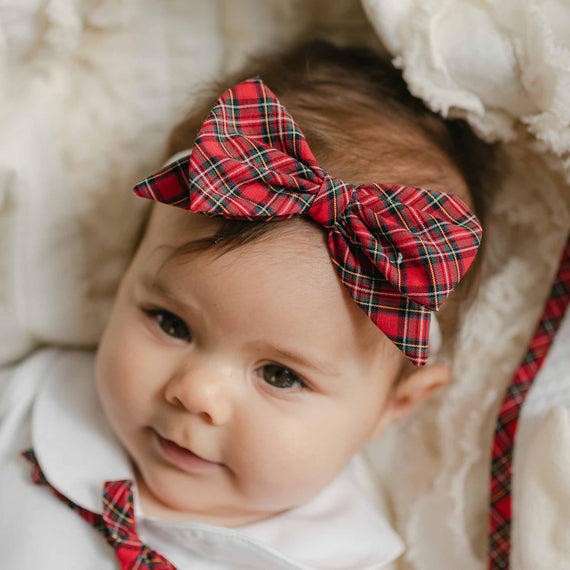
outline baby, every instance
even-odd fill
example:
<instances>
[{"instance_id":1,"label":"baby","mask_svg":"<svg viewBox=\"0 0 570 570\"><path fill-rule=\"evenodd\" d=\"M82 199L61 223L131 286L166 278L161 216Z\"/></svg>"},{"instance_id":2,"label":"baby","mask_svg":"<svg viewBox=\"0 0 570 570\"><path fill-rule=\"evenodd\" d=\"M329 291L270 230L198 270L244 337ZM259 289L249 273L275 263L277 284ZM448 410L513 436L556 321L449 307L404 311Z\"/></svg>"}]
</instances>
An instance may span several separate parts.
<instances>
[{"instance_id":1,"label":"baby","mask_svg":"<svg viewBox=\"0 0 570 570\"><path fill-rule=\"evenodd\" d=\"M400 541L360 492L349 463L363 445L410 412L450 378L450 366L428 354L428 332L441 330L440 357L451 354L458 316L478 272L472 269L459 290L443 303L472 263L480 240L480 224L461 199L481 216L489 151L461 122L444 122L407 93L398 72L367 49L337 48L321 42L306 44L236 75L173 133L170 164L135 188L136 194L156 201L131 263L119 286L114 308L96 355L48 350L18 371L8 391L0 442L2 461L10 465L0 473L3 514L9 513L10 525L2 523L0 543L10 562L6 568L190 568L194 569L285 568L373 569L386 565L402 552ZM442 305L436 328L431 314ZM23 532L39 539L22 543Z\"/></svg>"}]
</instances>

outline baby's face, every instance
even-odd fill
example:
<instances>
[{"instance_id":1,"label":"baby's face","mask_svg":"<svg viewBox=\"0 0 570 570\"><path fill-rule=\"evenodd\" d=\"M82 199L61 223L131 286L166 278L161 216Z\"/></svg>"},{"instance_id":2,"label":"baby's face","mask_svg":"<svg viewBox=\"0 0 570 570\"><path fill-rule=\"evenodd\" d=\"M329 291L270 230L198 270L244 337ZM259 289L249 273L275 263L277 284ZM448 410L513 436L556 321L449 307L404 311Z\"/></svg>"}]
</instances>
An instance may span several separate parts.
<instances>
[{"instance_id":1,"label":"baby's face","mask_svg":"<svg viewBox=\"0 0 570 570\"><path fill-rule=\"evenodd\" d=\"M167 518L188 519L229 526L260 520L304 502L332 481L380 424L387 396L403 362L400 352L360 310L342 286L329 259L322 232L303 223L286 224L256 241L218 256L211 251L174 259L158 271L172 249L196 238L213 235L219 221L157 203L144 239L120 285L113 312L99 347L96 363L97 388L109 421L132 460L143 502Z\"/></svg>"}]
</instances>

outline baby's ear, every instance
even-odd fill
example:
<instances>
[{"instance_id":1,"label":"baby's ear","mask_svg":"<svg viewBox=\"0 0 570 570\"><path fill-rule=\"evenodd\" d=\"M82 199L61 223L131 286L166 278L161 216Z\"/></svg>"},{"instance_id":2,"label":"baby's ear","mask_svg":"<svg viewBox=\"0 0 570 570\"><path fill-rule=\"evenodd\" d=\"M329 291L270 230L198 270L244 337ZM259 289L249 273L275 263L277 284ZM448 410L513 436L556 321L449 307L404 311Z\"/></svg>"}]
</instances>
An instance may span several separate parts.
<instances>
[{"instance_id":1,"label":"baby's ear","mask_svg":"<svg viewBox=\"0 0 570 570\"><path fill-rule=\"evenodd\" d=\"M389 425L401 419L409 414L427 399L437 389L449 382L451 375L451 368L445 364L438 363L421 367L405 366L402 375L390 391L383 411L376 426L370 435L370 440L376 439Z\"/></svg>"}]
</instances>

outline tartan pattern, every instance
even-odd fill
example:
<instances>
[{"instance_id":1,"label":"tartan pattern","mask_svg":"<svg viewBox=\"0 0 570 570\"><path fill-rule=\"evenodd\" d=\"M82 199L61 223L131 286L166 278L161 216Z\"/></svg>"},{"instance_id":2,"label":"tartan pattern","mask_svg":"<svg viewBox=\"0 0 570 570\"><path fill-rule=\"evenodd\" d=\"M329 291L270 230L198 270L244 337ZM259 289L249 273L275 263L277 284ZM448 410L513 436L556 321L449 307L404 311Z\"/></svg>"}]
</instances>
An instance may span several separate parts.
<instances>
[{"instance_id":1,"label":"tartan pattern","mask_svg":"<svg viewBox=\"0 0 570 570\"><path fill-rule=\"evenodd\" d=\"M283 220L299 215L307 215L327 230L331 258L341 279L353 298L379 328L418 366L426 363L431 311L437 310L465 273L476 255L482 233L481 224L459 199L443 193L398 185L372 184L353 186L325 173L316 161L298 125L270 89L260 79L250 79L226 91L218 101L202 126L190 155L168 165L136 186L134 190L136 195L196 212L236 220L263 221Z\"/></svg>"},{"instance_id":2,"label":"tartan pattern","mask_svg":"<svg viewBox=\"0 0 570 570\"><path fill-rule=\"evenodd\" d=\"M515 438L520 411L533 382L543 364L570 301L570 237L562 254L558 273L555 279L549 298L528 349L519 367L509 385L498 415L492 449L490 488L489 538L488 545L488 569L493 570L508 570L510 566L512 501L512 463Z\"/></svg>"},{"instance_id":3,"label":"tartan pattern","mask_svg":"<svg viewBox=\"0 0 570 570\"><path fill-rule=\"evenodd\" d=\"M133 484L131 480L108 481L104 483L103 498L103 514L94 513L81 507L74 503L49 484L42 471L33 450L29 449L21 453L32 465L32 480L35 484L48 486L54 495L75 511L86 521L97 529L114 549L122 570L176 570L175 566L170 563L167 559L141 542L136 533L136 522L134 518Z\"/></svg>"}]
</instances>

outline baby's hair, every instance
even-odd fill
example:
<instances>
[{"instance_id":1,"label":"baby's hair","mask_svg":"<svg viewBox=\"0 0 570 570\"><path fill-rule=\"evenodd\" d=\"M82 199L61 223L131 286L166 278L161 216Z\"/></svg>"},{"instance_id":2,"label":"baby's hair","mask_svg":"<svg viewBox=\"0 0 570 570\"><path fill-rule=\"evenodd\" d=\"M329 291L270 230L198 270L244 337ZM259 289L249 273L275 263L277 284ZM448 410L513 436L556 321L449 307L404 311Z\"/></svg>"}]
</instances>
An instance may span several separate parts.
<instances>
[{"instance_id":1,"label":"baby's hair","mask_svg":"<svg viewBox=\"0 0 570 570\"><path fill-rule=\"evenodd\" d=\"M365 47L338 47L324 41L312 41L295 47L284 53L256 59L246 68L217 84L187 118L174 129L169 144L169 155L191 148L203 122L219 97L225 90L248 78L258 76L273 91L299 125L315 157L325 172L355 185L373 182L418 186L466 197L461 187L462 178L469 190L473 210L484 225L486 204L490 193L497 182L493 159L494 148L479 139L463 120L446 120L429 110L423 102L410 94L400 72L384 57ZM185 244L173 251L167 261L179 256L215 249L221 253L241 246L269 232L278 225L299 223L298 218L285 222L246 222L222 220L215 235ZM438 315L445 349L452 350L461 311L470 301L479 272L481 252L460 286L450 296ZM308 218L302 223L312 223Z\"/></svg>"}]
</instances>

